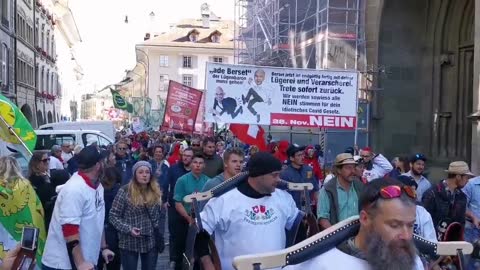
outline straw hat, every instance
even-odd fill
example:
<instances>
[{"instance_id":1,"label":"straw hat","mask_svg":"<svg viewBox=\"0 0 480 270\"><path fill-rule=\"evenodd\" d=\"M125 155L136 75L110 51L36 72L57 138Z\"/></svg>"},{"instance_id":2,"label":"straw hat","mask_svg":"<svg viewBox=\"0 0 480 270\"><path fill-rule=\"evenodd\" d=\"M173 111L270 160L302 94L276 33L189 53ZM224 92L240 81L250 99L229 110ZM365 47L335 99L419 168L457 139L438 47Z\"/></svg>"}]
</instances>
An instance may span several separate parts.
<instances>
[{"instance_id":1,"label":"straw hat","mask_svg":"<svg viewBox=\"0 0 480 270\"><path fill-rule=\"evenodd\" d=\"M444 171L450 174L460 175L464 175L475 176L470 170L468 165L466 162L462 161L457 161L450 163L448 170L446 170Z\"/></svg>"}]
</instances>

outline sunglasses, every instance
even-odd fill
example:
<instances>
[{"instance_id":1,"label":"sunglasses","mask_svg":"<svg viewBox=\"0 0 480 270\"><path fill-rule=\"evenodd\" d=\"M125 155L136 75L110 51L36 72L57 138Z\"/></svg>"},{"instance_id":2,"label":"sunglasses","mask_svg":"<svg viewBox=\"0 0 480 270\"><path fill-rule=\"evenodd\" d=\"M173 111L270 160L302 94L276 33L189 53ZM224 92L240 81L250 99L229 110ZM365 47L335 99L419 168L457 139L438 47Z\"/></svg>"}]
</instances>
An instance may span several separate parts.
<instances>
[{"instance_id":1,"label":"sunglasses","mask_svg":"<svg viewBox=\"0 0 480 270\"><path fill-rule=\"evenodd\" d=\"M200 144L192 144L192 146L200 146Z\"/></svg>"},{"instance_id":2,"label":"sunglasses","mask_svg":"<svg viewBox=\"0 0 480 270\"><path fill-rule=\"evenodd\" d=\"M395 185L390 185L392 186L387 186L381 189L377 195L370 201L372 202L376 201L378 198L389 199L393 199L401 197L402 193L404 193L411 198L414 199L416 198L416 193L415 189L410 186L402 186L402 187Z\"/></svg>"}]
</instances>

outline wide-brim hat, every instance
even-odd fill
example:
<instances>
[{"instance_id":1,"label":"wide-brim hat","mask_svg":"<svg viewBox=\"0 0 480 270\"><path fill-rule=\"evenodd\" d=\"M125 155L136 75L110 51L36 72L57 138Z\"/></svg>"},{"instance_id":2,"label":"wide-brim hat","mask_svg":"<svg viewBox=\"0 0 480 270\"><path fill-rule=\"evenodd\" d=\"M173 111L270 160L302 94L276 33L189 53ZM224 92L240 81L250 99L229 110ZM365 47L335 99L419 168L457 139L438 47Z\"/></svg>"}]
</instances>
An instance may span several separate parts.
<instances>
[{"instance_id":1,"label":"wide-brim hat","mask_svg":"<svg viewBox=\"0 0 480 270\"><path fill-rule=\"evenodd\" d=\"M342 153L338 155L337 154L334 165L337 166L347 165L349 164L356 165L357 163L354 159L353 155L352 155L348 153Z\"/></svg>"},{"instance_id":2,"label":"wide-brim hat","mask_svg":"<svg viewBox=\"0 0 480 270\"><path fill-rule=\"evenodd\" d=\"M463 175L476 176L471 172L467 163L463 161L457 161L450 163L450 164L447 171L446 169L445 172L450 173L448 174Z\"/></svg>"}]
</instances>

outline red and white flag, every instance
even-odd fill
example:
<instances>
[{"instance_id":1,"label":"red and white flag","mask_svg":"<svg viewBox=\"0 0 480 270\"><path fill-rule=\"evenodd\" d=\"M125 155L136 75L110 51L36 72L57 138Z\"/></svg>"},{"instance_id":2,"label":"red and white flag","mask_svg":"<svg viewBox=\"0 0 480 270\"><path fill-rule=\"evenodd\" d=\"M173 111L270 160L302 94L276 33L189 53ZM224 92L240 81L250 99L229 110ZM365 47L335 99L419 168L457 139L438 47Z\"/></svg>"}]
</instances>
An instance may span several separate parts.
<instances>
[{"instance_id":1,"label":"red and white flag","mask_svg":"<svg viewBox=\"0 0 480 270\"><path fill-rule=\"evenodd\" d=\"M257 125L241 124L231 123L230 128L231 132L242 142L246 144L252 145L256 145L260 151L265 151L267 148L264 136L265 132L263 128Z\"/></svg>"}]
</instances>

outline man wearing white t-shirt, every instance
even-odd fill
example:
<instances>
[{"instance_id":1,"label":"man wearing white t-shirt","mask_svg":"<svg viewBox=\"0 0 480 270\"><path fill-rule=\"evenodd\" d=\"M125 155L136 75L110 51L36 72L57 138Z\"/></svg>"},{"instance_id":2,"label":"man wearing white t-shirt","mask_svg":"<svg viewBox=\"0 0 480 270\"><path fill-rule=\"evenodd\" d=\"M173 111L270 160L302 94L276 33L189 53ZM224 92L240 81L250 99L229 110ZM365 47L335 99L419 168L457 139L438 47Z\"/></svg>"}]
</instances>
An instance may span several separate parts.
<instances>
[{"instance_id":1,"label":"man wearing white t-shirt","mask_svg":"<svg viewBox=\"0 0 480 270\"><path fill-rule=\"evenodd\" d=\"M49 228L42 260L42 270L67 270L71 269L86 270L94 269L94 265L98 262L100 252L107 263L114 254L106 246L103 232L105 212L104 191L99 179L103 169L103 157L95 146L91 145L83 149L77 156L79 171L73 175L61 189L57 198Z\"/></svg>"},{"instance_id":2,"label":"man wearing white t-shirt","mask_svg":"<svg viewBox=\"0 0 480 270\"><path fill-rule=\"evenodd\" d=\"M200 214L205 232L201 233L196 250L206 270L212 269L213 265L208 254L208 236L215 234L215 244L217 248L223 270L233 270L232 261L235 256L279 250L285 248L286 238L285 229L290 230L294 224L297 217L300 213L291 195L285 191L276 189L282 164L271 154L263 152L259 152L252 157L249 163L249 177L236 188L216 198L211 199Z\"/></svg>"},{"instance_id":3,"label":"man wearing white t-shirt","mask_svg":"<svg viewBox=\"0 0 480 270\"><path fill-rule=\"evenodd\" d=\"M306 269L329 270L421 270L425 269L418 255L413 242L413 231L416 214L415 193L413 189L396 180L383 178L379 178L367 183L364 190L359 199L360 221L360 228L357 235L345 240L338 246L303 263L285 268L289 270L302 270Z\"/></svg>"},{"instance_id":4,"label":"man wearing white t-shirt","mask_svg":"<svg viewBox=\"0 0 480 270\"><path fill-rule=\"evenodd\" d=\"M58 145L54 145L51 149L51 153L49 165L49 169L52 170L63 170L64 168L63 161L61 157L62 152L62 148Z\"/></svg>"}]
</instances>

